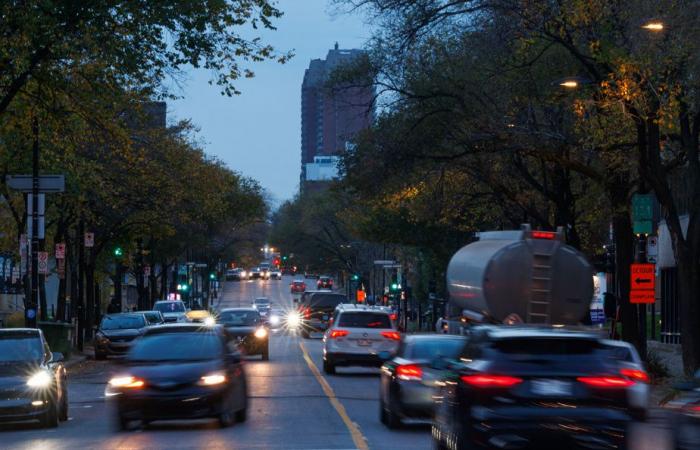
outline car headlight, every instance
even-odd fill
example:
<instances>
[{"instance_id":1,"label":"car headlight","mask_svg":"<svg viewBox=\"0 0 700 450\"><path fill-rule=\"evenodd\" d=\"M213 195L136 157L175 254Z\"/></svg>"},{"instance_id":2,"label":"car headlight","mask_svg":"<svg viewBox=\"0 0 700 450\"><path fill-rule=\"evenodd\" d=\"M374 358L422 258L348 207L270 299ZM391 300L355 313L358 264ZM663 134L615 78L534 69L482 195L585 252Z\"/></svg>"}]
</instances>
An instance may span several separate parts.
<instances>
[{"instance_id":1,"label":"car headlight","mask_svg":"<svg viewBox=\"0 0 700 450\"><path fill-rule=\"evenodd\" d=\"M206 326L214 326L216 323L216 319L215 321L214 317L208 316L203 319L203 324Z\"/></svg>"},{"instance_id":2,"label":"car headlight","mask_svg":"<svg viewBox=\"0 0 700 450\"><path fill-rule=\"evenodd\" d=\"M36 373L29 377L26 384L32 388L46 388L50 386L52 382L52 378L50 374L46 371L43 370Z\"/></svg>"},{"instance_id":3,"label":"car headlight","mask_svg":"<svg viewBox=\"0 0 700 450\"><path fill-rule=\"evenodd\" d=\"M222 372L215 372L201 377L197 384L201 386L210 386L217 385L225 383L227 379L226 375Z\"/></svg>"},{"instance_id":4,"label":"car headlight","mask_svg":"<svg viewBox=\"0 0 700 450\"><path fill-rule=\"evenodd\" d=\"M290 312L287 316L286 322L288 327L293 328L300 326L301 322L301 316L296 312Z\"/></svg>"},{"instance_id":5,"label":"car headlight","mask_svg":"<svg viewBox=\"0 0 700 450\"><path fill-rule=\"evenodd\" d=\"M279 325L280 321L280 319L278 315L271 315L269 320L271 325Z\"/></svg>"},{"instance_id":6,"label":"car headlight","mask_svg":"<svg viewBox=\"0 0 700 450\"><path fill-rule=\"evenodd\" d=\"M109 382L109 386L117 388L142 388L145 384L144 380L131 376L126 376L121 376L113 377Z\"/></svg>"},{"instance_id":7,"label":"car headlight","mask_svg":"<svg viewBox=\"0 0 700 450\"><path fill-rule=\"evenodd\" d=\"M240 273L241 278L242 277L246 277L247 276L247 272L243 271Z\"/></svg>"},{"instance_id":8,"label":"car headlight","mask_svg":"<svg viewBox=\"0 0 700 450\"><path fill-rule=\"evenodd\" d=\"M103 334L99 332L97 332L95 336L98 343L106 343L108 342L108 338Z\"/></svg>"},{"instance_id":9,"label":"car headlight","mask_svg":"<svg viewBox=\"0 0 700 450\"><path fill-rule=\"evenodd\" d=\"M255 337L261 339L267 337L268 333L266 329L262 327L261 327L257 329L254 334Z\"/></svg>"}]
</instances>

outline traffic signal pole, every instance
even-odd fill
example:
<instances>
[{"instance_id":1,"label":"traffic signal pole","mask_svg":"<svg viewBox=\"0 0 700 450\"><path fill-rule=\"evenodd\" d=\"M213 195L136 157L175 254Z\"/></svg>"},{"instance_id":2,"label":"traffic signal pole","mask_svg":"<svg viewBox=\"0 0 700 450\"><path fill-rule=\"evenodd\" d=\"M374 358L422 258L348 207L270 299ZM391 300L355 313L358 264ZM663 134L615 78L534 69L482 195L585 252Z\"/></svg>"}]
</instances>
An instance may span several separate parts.
<instances>
[{"instance_id":1,"label":"traffic signal pole","mask_svg":"<svg viewBox=\"0 0 700 450\"><path fill-rule=\"evenodd\" d=\"M32 177L32 235L30 236L31 242L31 293L30 298L25 307L25 323L28 328L37 328L37 309L39 302L39 285L38 262L39 240L39 135L38 120L35 116L32 123L33 139L32 154L33 152Z\"/></svg>"}]
</instances>

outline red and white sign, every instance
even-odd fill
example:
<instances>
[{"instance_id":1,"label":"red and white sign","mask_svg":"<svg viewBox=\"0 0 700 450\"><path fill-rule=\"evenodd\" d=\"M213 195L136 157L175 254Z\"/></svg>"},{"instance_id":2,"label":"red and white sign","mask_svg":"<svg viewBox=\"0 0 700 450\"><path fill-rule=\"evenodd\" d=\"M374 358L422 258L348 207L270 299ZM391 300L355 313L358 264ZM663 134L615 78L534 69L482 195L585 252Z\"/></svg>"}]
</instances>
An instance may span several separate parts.
<instances>
[{"instance_id":1,"label":"red and white sign","mask_svg":"<svg viewBox=\"0 0 700 450\"><path fill-rule=\"evenodd\" d=\"M651 304L655 303L655 291L651 290L634 290L630 292L630 304Z\"/></svg>"},{"instance_id":2,"label":"red and white sign","mask_svg":"<svg viewBox=\"0 0 700 450\"><path fill-rule=\"evenodd\" d=\"M44 275L48 274L48 252L37 252L38 254L38 273L40 274L44 274Z\"/></svg>"},{"instance_id":3,"label":"red and white sign","mask_svg":"<svg viewBox=\"0 0 700 450\"><path fill-rule=\"evenodd\" d=\"M655 264L646 263L631 264L630 285L632 290L655 290Z\"/></svg>"},{"instance_id":4,"label":"red and white sign","mask_svg":"<svg viewBox=\"0 0 700 450\"><path fill-rule=\"evenodd\" d=\"M84 246L89 248L94 247L94 233L90 232L86 232L84 236Z\"/></svg>"},{"instance_id":5,"label":"red and white sign","mask_svg":"<svg viewBox=\"0 0 700 450\"><path fill-rule=\"evenodd\" d=\"M57 243L55 246L55 258L58 259L65 259L65 243Z\"/></svg>"}]
</instances>

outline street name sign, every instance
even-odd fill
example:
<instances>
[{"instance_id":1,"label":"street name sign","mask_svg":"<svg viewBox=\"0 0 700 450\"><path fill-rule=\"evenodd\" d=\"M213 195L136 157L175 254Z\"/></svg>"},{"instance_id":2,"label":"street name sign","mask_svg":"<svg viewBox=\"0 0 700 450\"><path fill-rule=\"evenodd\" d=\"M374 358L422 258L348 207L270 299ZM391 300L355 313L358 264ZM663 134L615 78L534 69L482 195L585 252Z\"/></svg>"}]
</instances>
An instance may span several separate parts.
<instances>
[{"instance_id":1,"label":"street name sign","mask_svg":"<svg viewBox=\"0 0 700 450\"><path fill-rule=\"evenodd\" d=\"M39 192L47 193L52 192L56 193L65 191L65 177L62 175L43 175L39 177ZM12 189L18 190L27 193L31 193L33 189L33 179L32 175L6 175L6 184Z\"/></svg>"}]
</instances>

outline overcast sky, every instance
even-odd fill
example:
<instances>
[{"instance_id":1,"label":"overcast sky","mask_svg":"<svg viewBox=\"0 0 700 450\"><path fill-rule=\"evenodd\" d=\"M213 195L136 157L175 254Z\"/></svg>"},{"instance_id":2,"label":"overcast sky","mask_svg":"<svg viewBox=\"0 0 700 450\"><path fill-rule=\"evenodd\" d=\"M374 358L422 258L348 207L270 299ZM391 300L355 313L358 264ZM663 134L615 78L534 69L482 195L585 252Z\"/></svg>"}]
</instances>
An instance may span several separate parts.
<instances>
[{"instance_id":1,"label":"overcast sky","mask_svg":"<svg viewBox=\"0 0 700 450\"><path fill-rule=\"evenodd\" d=\"M221 96L217 87L209 85L210 74L205 71L190 71L181 100L168 103L169 120L189 118L200 128L199 138L204 144L206 152L223 160L234 170L258 180L267 191L275 205L294 196L298 189L300 170L300 131L301 85L304 73L311 59L324 57L337 40L341 48L362 48L370 36L370 31L359 15L338 14L327 0L278 0L278 6L286 15L276 23L278 31L264 34L268 42L281 50L294 50L295 56L288 64L265 63L252 66L257 76L252 79L240 80L237 85L242 94L231 98Z\"/></svg>"}]
</instances>

